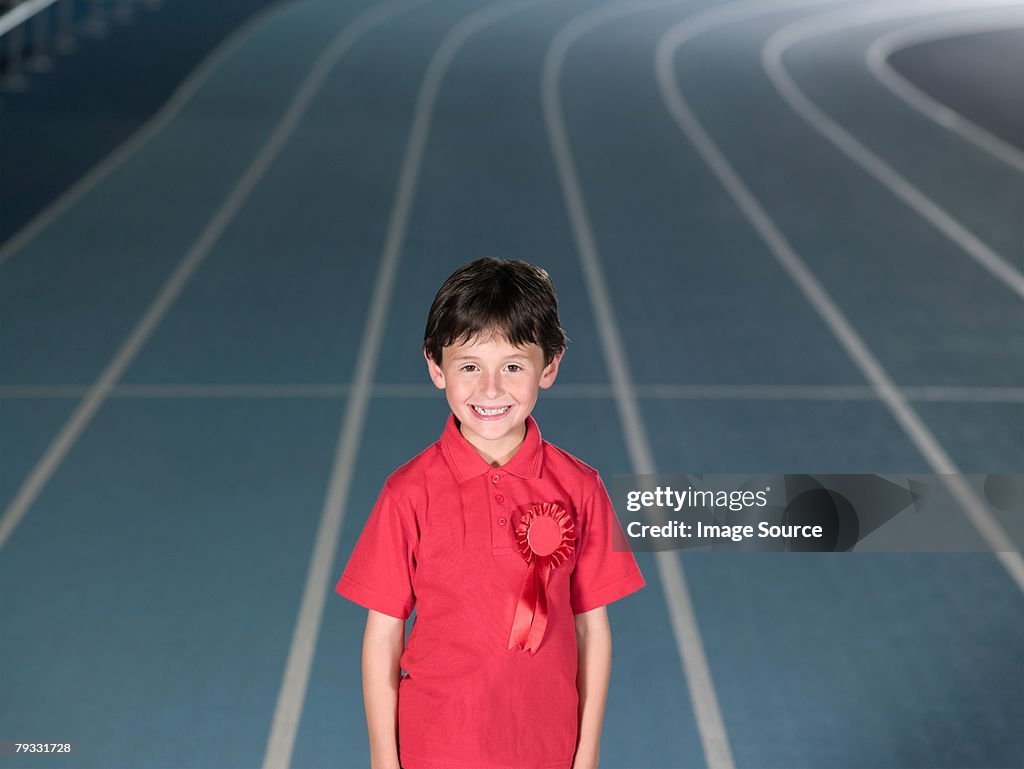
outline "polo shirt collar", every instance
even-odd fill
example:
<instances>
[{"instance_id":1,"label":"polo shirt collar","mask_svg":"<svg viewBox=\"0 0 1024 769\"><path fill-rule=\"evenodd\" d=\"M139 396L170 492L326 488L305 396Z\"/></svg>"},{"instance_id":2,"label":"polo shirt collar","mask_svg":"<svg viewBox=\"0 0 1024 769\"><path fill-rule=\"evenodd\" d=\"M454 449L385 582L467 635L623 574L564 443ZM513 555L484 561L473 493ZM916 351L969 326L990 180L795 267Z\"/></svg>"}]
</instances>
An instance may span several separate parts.
<instances>
[{"instance_id":1,"label":"polo shirt collar","mask_svg":"<svg viewBox=\"0 0 1024 769\"><path fill-rule=\"evenodd\" d=\"M539 428L532 416L527 417L524 441L510 460L500 467L493 467L481 457L460 431L455 416L450 414L440 440L440 444L446 460L457 479L461 483L486 473L498 470L524 478L538 478L541 472L542 450L542 442Z\"/></svg>"}]
</instances>

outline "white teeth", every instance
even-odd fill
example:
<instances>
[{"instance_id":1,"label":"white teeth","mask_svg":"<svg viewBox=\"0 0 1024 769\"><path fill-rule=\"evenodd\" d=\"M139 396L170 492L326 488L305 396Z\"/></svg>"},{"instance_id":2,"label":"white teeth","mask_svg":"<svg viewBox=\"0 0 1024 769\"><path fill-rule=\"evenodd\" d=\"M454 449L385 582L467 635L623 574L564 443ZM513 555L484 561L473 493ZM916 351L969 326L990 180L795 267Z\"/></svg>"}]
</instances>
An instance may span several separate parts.
<instances>
[{"instance_id":1,"label":"white teeth","mask_svg":"<svg viewBox=\"0 0 1024 769\"><path fill-rule=\"evenodd\" d=\"M478 414L485 416L492 416L501 414L507 411L511 406L506 406L497 408L489 409L482 408L474 405L473 408Z\"/></svg>"}]
</instances>

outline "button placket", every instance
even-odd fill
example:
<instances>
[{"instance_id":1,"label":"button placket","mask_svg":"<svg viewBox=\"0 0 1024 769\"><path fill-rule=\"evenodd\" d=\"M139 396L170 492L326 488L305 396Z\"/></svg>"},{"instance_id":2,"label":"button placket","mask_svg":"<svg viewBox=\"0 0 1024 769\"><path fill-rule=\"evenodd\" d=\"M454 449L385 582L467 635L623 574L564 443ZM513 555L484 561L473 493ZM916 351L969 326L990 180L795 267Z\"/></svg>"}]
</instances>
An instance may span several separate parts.
<instances>
[{"instance_id":1,"label":"button placket","mask_svg":"<svg viewBox=\"0 0 1024 769\"><path fill-rule=\"evenodd\" d=\"M502 506L502 509L498 509L500 514L497 520L498 525L504 527L507 523L507 517L503 508L504 498L503 494L497 494L493 497L497 503Z\"/></svg>"},{"instance_id":2,"label":"button placket","mask_svg":"<svg viewBox=\"0 0 1024 769\"><path fill-rule=\"evenodd\" d=\"M511 517L507 507L505 494L496 489L490 496L489 506L491 515L492 545L492 551L496 554L508 554L516 551L516 546L511 533ZM490 477L491 484L496 486L504 477L498 473L493 473Z\"/></svg>"}]
</instances>

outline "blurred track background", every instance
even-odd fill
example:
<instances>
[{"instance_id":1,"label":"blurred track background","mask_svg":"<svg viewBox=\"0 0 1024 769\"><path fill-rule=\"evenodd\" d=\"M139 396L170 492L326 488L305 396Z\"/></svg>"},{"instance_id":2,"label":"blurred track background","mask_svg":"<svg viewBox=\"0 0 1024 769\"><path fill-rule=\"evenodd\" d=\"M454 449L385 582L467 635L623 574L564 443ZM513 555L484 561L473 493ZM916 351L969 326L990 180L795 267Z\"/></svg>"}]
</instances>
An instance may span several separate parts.
<instances>
[{"instance_id":1,"label":"blurred track background","mask_svg":"<svg viewBox=\"0 0 1024 769\"><path fill-rule=\"evenodd\" d=\"M629 473L1024 473L1024 3L981 0L494 0L65 2L47 8L48 37L33 38L32 19L3 35L0 133L0 740L76 742L75 756L0 756L0 767L368 767L359 667L364 612L331 592L386 475L441 434L446 404L426 379L418 344L432 294L454 268L483 254L530 260L552 273L571 344L558 382L535 411L545 437L611 476ZM638 554L650 587L609 608L616 644L601 763L604 768L1024 767L1024 571L1017 541L1000 554Z\"/></svg>"}]
</instances>

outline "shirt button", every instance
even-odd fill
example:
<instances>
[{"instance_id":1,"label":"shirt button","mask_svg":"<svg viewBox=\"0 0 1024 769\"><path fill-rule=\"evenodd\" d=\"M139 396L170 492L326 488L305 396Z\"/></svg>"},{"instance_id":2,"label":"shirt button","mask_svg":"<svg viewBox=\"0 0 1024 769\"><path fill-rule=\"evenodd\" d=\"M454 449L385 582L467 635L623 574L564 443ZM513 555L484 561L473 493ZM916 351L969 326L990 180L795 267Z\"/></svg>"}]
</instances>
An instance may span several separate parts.
<instances>
[{"instance_id":1,"label":"shirt button","mask_svg":"<svg viewBox=\"0 0 1024 769\"><path fill-rule=\"evenodd\" d=\"M499 503L504 503L504 496L499 494L495 496L495 500Z\"/></svg>"},{"instance_id":2,"label":"shirt button","mask_svg":"<svg viewBox=\"0 0 1024 769\"><path fill-rule=\"evenodd\" d=\"M497 484L500 480L501 476L497 474L494 474L491 479L493 483Z\"/></svg>"},{"instance_id":3,"label":"shirt button","mask_svg":"<svg viewBox=\"0 0 1024 769\"><path fill-rule=\"evenodd\" d=\"M502 526L506 525L507 521L508 520L504 517L500 517L499 519L498 517L498 523L501 527Z\"/></svg>"}]
</instances>

